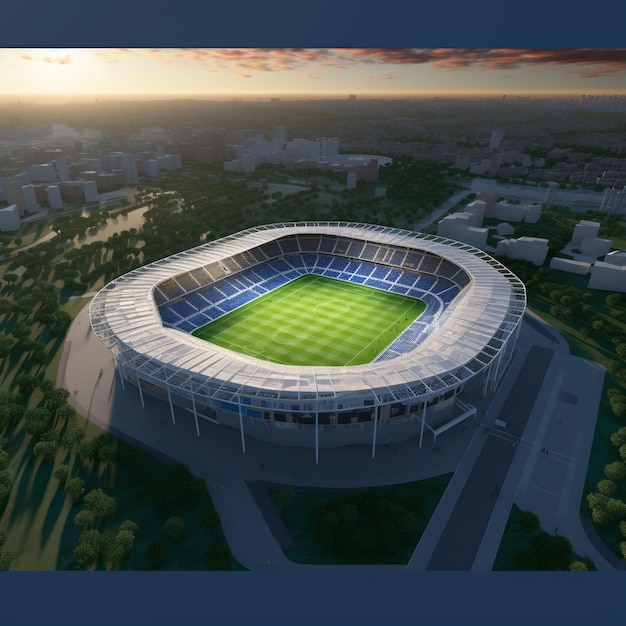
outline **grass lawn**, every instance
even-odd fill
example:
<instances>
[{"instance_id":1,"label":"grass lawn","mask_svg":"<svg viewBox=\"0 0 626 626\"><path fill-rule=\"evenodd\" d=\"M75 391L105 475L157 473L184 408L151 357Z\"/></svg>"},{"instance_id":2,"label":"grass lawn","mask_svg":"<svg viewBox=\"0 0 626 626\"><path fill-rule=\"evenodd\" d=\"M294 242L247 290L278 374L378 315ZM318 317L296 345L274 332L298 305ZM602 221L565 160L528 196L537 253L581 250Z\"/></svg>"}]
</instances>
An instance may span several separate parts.
<instances>
[{"instance_id":1,"label":"grass lawn","mask_svg":"<svg viewBox=\"0 0 626 626\"><path fill-rule=\"evenodd\" d=\"M307 275L298 278L195 331L194 335L231 350L286 365L315 365L338 366L357 365L370 362L396 339L427 307L421 300L321 276Z\"/></svg>"}]
</instances>

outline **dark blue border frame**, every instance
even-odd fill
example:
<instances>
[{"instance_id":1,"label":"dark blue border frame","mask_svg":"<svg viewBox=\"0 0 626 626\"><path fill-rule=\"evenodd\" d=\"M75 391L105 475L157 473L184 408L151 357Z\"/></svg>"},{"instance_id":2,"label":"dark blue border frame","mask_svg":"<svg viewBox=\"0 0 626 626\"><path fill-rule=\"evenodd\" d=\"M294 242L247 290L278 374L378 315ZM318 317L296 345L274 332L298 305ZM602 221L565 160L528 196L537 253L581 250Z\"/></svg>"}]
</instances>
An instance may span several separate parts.
<instances>
[{"instance_id":1,"label":"dark blue border frame","mask_svg":"<svg viewBox=\"0 0 626 626\"><path fill-rule=\"evenodd\" d=\"M530 624L623 624L626 620L626 604L623 600L624 574L542 574L395 573L384 569L349 573L326 569L320 572L178 573L0 573L1 616L3 626L33 622L48 624L202 624L349 624L370 625L427 623L431 626L454 624ZM626 4L621 0L603 0L592 4L578 0L448 0L444 2L417 0L317 0L313 4L291 0L237 0L230 2L186 0L110 0L96 3L74 0L58 3L16 0L3 8L1 46L8 47L400 47L511 48L626 47Z\"/></svg>"},{"instance_id":2,"label":"dark blue border frame","mask_svg":"<svg viewBox=\"0 0 626 626\"><path fill-rule=\"evenodd\" d=\"M56 4L45 0L14 0L3 7L1 46L6 47L372 47L480 47L535 48L626 47L626 4L621 0L603 0L592 3L581 0L426 0L316 0L312 2L295 2L291 0L204 0L111 0L87 3L83 0L65 0Z\"/></svg>"}]
</instances>

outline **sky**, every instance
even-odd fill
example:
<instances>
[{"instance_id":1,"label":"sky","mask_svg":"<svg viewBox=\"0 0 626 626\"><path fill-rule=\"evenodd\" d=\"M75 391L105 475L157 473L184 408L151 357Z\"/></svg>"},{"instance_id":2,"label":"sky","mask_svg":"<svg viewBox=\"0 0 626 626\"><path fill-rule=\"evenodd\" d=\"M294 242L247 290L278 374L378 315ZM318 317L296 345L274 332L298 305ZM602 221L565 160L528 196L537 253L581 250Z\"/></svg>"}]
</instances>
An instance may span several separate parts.
<instances>
[{"instance_id":1,"label":"sky","mask_svg":"<svg viewBox=\"0 0 626 626\"><path fill-rule=\"evenodd\" d=\"M58 49L0 49L0 101L9 102L16 96L47 100L144 97L199 97L212 99L274 97L289 98L334 96L417 97L439 95L539 95L626 94L626 49L373 49L306 49L284 48L273 49L231 48L188 49L176 48L152 49L92 49L80 48Z\"/></svg>"}]
</instances>

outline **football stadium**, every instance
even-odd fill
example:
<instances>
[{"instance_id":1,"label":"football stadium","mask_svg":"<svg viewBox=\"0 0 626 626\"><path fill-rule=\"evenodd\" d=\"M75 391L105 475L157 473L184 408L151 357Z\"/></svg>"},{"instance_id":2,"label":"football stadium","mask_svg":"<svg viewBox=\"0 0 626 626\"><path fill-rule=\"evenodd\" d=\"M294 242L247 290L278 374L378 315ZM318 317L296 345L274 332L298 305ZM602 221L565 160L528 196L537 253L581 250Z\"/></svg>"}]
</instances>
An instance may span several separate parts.
<instances>
[{"instance_id":1,"label":"football stadium","mask_svg":"<svg viewBox=\"0 0 626 626\"><path fill-rule=\"evenodd\" d=\"M475 415L475 409L463 399L465 392L486 394L497 387L513 354L527 300L523 283L502 264L477 248L446 238L377 225L342 222L295 222L255 227L168 257L132 271L110 282L94 298L89 309L92 329L113 354L122 387L128 382L137 387L143 405L145 393L169 403L172 420L193 419L199 437L203 421L239 429L244 452L246 436L281 445L313 447L317 449L356 444L371 444L373 456L377 445L418 437L420 447L425 436L433 437Z\"/></svg>"}]
</instances>

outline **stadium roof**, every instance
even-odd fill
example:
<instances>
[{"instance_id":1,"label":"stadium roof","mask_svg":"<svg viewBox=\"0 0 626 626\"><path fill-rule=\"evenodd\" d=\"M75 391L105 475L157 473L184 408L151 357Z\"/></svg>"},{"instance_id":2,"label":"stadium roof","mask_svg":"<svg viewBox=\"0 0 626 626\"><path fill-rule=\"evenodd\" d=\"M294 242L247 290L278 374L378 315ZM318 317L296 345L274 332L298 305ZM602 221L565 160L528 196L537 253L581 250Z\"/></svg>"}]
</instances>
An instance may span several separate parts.
<instances>
[{"instance_id":1,"label":"stadium roof","mask_svg":"<svg viewBox=\"0 0 626 626\"><path fill-rule=\"evenodd\" d=\"M524 284L503 265L482 251L466 244L436 236L376 225L344 222L301 222L275 224L255 227L174 255L139 268L114 280L101 290L92 301L90 315L93 329L126 370L136 370L144 380L185 393L192 392L219 400L279 408L279 404L298 401L303 410L331 410L360 406L364 403L383 404L415 398L422 400L440 395L444 389L455 387L490 365L521 321L526 301ZM471 277L470 282L441 314L429 336L414 349L392 359L346 367L281 365L231 351L177 330L164 327L153 296L153 289L160 282L214 261L221 260L284 236L312 232L428 251L461 266Z\"/></svg>"}]
</instances>

